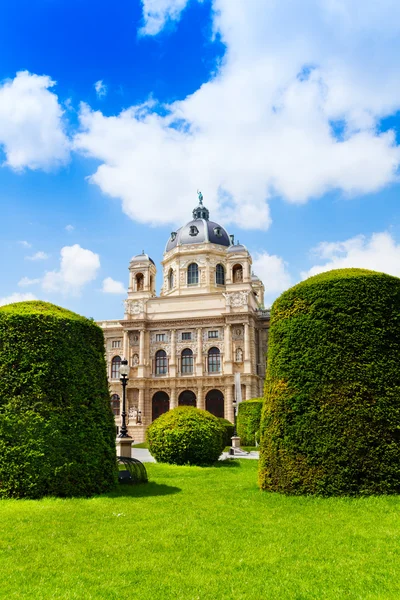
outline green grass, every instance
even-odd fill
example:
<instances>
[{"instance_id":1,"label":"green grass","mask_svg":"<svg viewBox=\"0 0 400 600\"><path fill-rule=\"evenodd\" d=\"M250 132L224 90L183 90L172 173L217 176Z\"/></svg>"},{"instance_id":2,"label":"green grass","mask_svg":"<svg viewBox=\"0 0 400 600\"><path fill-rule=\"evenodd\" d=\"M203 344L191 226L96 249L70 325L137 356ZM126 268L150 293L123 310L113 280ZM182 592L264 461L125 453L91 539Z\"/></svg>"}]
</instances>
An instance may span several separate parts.
<instances>
[{"instance_id":1,"label":"green grass","mask_svg":"<svg viewBox=\"0 0 400 600\"><path fill-rule=\"evenodd\" d=\"M143 442L139 443L133 443L132 446L134 448L141 448L148 449L148 445L147 442Z\"/></svg>"},{"instance_id":2,"label":"green grass","mask_svg":"<svg viewBox=\"0 0 400 600\"><path fill-rule=\"evenodd\" d=\"M142 442L140 443L132 444L133 449L134 448L141 448L148 449L148 445L147 442ZM251 451L258 451L259 449L258 447L252 446L246 447L242 446L241 448L246 451L250 452ZM224 452L228 452L231 446L227 446L224 448Z\"/></svg>"},{"instance_id":3,"label":"green grass","mask_svg":"<svg viewBox=\"0 0 400 600\"><path fill-rule=\"evenodd\" d=\"M211 468L179 467L156 464L146 465L151 481L148 485L122 487L115 493L89 499L46 499L39 501L1 501L0 506L0 581L1 599L87 599L177 600L352 599L368 600L400 598L400 497L388 497L356 499L325 499L310 497L288 497L259 491L256 485L257 460L227 462Z\"/></svg>"}]
</instances>

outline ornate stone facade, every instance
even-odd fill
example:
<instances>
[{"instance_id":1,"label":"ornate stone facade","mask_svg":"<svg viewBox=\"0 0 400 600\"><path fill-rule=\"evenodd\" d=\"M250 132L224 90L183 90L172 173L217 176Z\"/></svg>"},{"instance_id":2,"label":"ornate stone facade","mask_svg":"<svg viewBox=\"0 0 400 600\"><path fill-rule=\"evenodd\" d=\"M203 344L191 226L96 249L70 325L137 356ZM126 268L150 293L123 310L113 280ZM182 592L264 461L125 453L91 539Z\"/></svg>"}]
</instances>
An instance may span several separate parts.
<instances>
[{"instance_id":1,"label":"ornate stone facade","mask_svg":"<svg viewBox=\"0 0 400 600\"><path fill-rule=\"evenodd\" d=\"M143 441L146 427L161 413L180 404L191 404L233 421L234 378L236 373L241 373L242 391L245 399L261 395L263 387L269 323L269 312L263 308L264 285L251 271L252 258L244 245L235 244L223 227L209 220L209 213L200 200L199 206L193 210L193 220L172 234L167 243L162 264L163 281L160 296L155 295L156 266L146 253L133 257L129 266L129 285L124 317L120 320L100 322L106 341L106 355L117 428L120 424L117 396L122 399L122 391L119 379L119 361L123 356L128 359L130 368L127 396L128 431L135 441Z\"/></svg>"}]
</instances>

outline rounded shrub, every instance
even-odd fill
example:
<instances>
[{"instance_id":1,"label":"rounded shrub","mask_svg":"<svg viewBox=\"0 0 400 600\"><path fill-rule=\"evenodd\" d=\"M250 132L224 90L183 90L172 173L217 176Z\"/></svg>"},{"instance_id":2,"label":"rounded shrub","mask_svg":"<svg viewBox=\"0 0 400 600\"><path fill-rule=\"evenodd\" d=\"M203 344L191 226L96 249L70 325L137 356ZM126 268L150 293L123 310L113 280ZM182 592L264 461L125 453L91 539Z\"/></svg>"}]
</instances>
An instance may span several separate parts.
<instances>
[{"instance_id":1,"label":"rounded shrub","mask_svg":"<svg viewBox=\"0 0 400 600\"><path fill-rule=\"evenodd\" d=\"M231 446L232 443L231 438L233 437L234 431L234 425L228 420L224 418L218 418L218 419L224 430L224 447L227 446Z\"/></svg>"},{"instance_id":2,"label":"rounded shrub","mask_svg":"<svg viewBox=\"0 0 400 600\"><path fill-rule=\"evenodd\" d=\"M104 342L102 330L92 321L67 310L45 302L29 301L0 307L0 497L38 498L44 495L65 496L88 496L112 489L117 480L114 419L111 411L104 354Z\"/></svg>"},{"instance_id":3,"label":"rounded shrub","mask_svg":"<svg viewBox=\"0 0 400 600\"><path fill-rule=\"evenodd\" d=\"M180 406L159 416L148 428L146 434L149 450L157 461L180 465L188 464L195 465L208 465L217 461L225 445L224 429L217 418L207 411L187 406Z\"/></svg>"},{"instance_id":4,"label":"rounded shrub","mask_svg":"<svg viewBox=\"0 0 400 600\"><path fill-rule=\"evenodd\" d=\"M241 444L244 446L254 446L256 441L256 437L260 427L261 414L262 408L263 398L253 398L239 403L237 421L237 429L238 435L241 439Z\"/></svg>"},{"instance_id":5,"label":"rounded shrub","mask_svg":"<svg viewBox=\"0 0 400 600\"><path fill-rule=\"evenodd\" d=\"M259 482L262 489L298 494L344 495L400 493L400 279L380 273L358 269L343 269L320 274L297 285L281 295L272 307L264 407L262 413Z\"/></svg>"}]
</instances>

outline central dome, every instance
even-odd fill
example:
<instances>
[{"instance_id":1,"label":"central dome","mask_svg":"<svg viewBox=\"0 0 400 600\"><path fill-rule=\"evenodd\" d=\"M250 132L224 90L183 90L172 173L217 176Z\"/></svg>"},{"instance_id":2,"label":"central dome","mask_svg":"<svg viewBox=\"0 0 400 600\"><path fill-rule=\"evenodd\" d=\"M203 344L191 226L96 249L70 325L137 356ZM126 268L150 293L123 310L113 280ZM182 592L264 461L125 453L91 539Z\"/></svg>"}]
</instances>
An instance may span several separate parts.
<instances>
[{"instance_id":1,"label":"central dome","mask_svg":"<svg viewBox=\"0 0 400 600\"><path fill-rule=\"evenodd\" d=\"M203 196L199 191L199 205L193 211L193 219L175 232L172 232L170 237L166 245L165 252L168 252L179 246L208 243L216 244L227 247L231 246L231 241L229 235L225 229L219 224L209 220L209 212L207 208L203 206Z\"/></svg>"}]
</instances>

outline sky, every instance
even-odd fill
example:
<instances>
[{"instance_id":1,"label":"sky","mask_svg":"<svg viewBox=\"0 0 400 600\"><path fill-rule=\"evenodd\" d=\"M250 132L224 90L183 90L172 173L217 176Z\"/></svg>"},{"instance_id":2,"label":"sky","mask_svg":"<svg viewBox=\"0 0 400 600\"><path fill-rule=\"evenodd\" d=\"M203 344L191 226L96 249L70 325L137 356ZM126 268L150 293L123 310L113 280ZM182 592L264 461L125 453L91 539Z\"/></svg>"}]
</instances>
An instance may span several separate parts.
<instances>
[{"instance_id":1,"label":"sky","mask_svg":"<svg viewBox=\"0 0 400 600\"><path fill-rule=\"evenodd\" d=\"M97 320L122 318L130 258L145 250L158 265L158 284L161 288L161 261L169 233L189 221L200 189L211 216L247 247L252 255L254 272L265 282L267 307L285 289L309 276L332 268L364 267L400 276L400 221L398 208L400 151L400 2L393 0L302 0L84 0L6 0L1 6L0 35L0 305L38 297Z\"/></svg>"}]
</instances>

